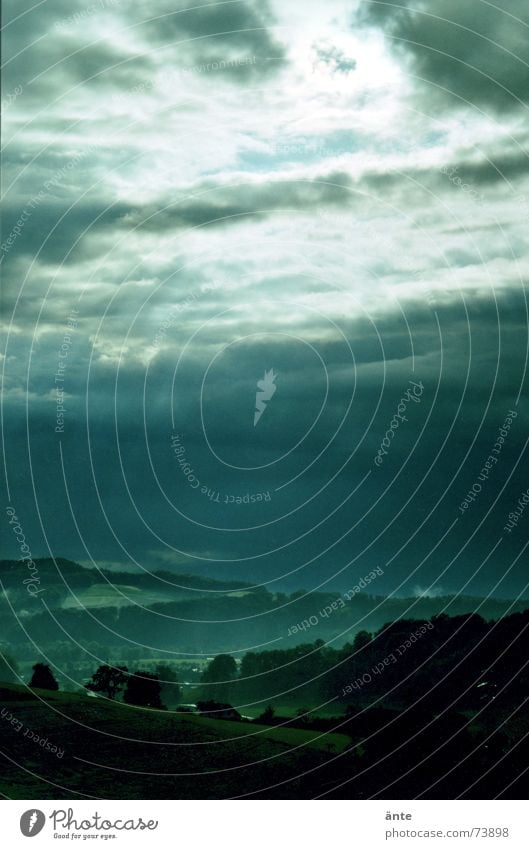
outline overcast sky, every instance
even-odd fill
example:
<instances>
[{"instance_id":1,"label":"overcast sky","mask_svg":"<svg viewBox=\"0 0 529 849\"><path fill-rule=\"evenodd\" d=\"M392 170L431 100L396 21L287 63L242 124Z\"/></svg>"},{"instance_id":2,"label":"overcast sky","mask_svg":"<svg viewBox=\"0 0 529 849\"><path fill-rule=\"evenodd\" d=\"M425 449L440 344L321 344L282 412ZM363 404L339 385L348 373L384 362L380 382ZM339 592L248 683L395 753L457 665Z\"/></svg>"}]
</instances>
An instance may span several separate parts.
<instances>
[{"instance_id":1,"label":"overcast sky","mask_svg":"<svg viewBox=\"0 0 529 849\"><path fill-rule=\"evenodd\" d=\"M289 588L344 588L378 565L385 569L375 591L398 593L458 591L509 596L525 593L529 510L506 530L509 516L527 488L527 284L529 251L529 6L523 0L402 0L399 4L346 0L239 0L188 7L165 0L43 0L5 0L3 7L3 210L0 254L5 331L3 428L8 500L16 510L34 556L60 556L117 568L171 569ZM21 556L6 521L2 527L5 556ZM256 392L262 401L255 425Z\"/></svg>"}]
</instances>

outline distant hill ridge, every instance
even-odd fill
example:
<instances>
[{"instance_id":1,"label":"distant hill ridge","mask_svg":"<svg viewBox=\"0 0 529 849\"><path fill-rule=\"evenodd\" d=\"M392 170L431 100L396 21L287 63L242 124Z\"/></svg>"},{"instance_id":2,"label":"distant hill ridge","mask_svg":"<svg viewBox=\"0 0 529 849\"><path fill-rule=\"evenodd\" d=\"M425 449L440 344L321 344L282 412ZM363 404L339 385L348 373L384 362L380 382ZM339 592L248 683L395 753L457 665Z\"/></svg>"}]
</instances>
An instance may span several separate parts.
<instances>
[{"instance_id":1,"label":"distant hill ridge","mask_svg":"<svg viewBox=\"0 0 529 849\"><path fill-rule=\"evenodd\" d=\"M33 561L38 571L41 583L50 586L64 587L64 580L74 588L84 588L107 581L116 586L132 586L144 589L166 590L170 594L199 591L206 592L233 592L239 590L248 590L252 585L239 582L220 580L183 573L175 573L167 571L146 572L136 571L115 571L86 567L66 558L38 558ZM27 567L23 560L0 560L0 579L6 588L20 583L21 571Z\"/></svg>"},{"instance_id":2,"label":"distant hill ridge","mask_svg":"<svg viewBox=\"0 0 529 849\"><path fill-rule=\"evenodd\" d=\"M0 597L0 612L5 623L3 640L14 643L20 641L20 628L9 616L9 604L23 613L26 631L41 646L64 640L64 632L81 643L88 640L122 646L137 639L139 633L154 648L173 650L176 645L190 652L215 653L259 647L276 640L278 646L305 644L317 639L344 644L362 630L374 632L387 623L410 618L427 619L443 613L452 617L477 612L485 620L495 620L529 609L529 600L486 599L454 594L436 597L421 596L407 598L359 593L347 599L338 592L307 592L300 590L288 595L229 581L165 572L149 574L90 569L68 560L36 559L43 594L37 599L31 598L21 580L25 567L23 561L0 561L0 583L7 593L7 598ZM90 610L97 607L97 618L91 615Z\"/></svg>"}]
</instances>

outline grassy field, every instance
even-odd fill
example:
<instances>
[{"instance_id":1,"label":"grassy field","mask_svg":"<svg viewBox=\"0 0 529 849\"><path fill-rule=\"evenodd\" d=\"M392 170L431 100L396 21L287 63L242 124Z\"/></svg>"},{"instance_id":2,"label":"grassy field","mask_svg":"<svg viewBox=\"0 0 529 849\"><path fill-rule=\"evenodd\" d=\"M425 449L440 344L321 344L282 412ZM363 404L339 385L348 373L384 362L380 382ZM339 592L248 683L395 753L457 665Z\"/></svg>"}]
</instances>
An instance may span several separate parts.
<instances>
[{"instance_id":1,"label":"grassy field","mask_svg":"<svg viewBox=\"0 0 529 849\"><path fill-rule=\"evenodd\" d=\"M24 799L49 798L232 798L240 796L275 798L313 798L321 788L321 770L328 758L347 749L351 739L343 735L209 719L191 714L175 715L169 712L141 709L73 693L41 691L10 684L0 684L0 749L3 754L0 790L5 797Z\"/></svg>"},{"instance_id":2,"label":"grassy field","mask_svg":"<svg viewBox=\"0 0 529 849\"><path fill-rule=\"evenodd\" d=\"M261 704L248 706L245 705L238 708L242 714L253 719L258 718L269 704L273 707L274 712L277 716L291 718L295 717L298 713L300 709L300 705L276 703L272 699L271 703L265 700ZM309 716L313 717L315 716L323 718L334 717L342 712L341 707L331 702L331 704L312 710L311 708ZM304 708L304 713L308 708Z\"/></svg>"}]
</instances>

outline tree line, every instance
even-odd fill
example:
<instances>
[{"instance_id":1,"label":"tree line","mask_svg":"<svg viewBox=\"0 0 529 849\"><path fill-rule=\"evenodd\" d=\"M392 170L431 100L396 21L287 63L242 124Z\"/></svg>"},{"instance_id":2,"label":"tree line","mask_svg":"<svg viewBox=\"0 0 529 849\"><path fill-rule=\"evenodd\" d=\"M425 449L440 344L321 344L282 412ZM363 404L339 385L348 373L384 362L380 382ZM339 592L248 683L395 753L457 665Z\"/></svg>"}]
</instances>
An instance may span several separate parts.
<instances>
[{"instance_id":1,"label":"tree line","mask_svg":"<svg viewBox=\"0 0 529 849\"><path fill-rule=\"evenodd\" d=\"M492 701L497 706L519 703L529 696L529 610L488 622L476 613L450 617L444 613L424 620L402 619L386 624L375 632L359 631L352 642L336 649L320 640L286 649L246 653L238 665L230 655L220 655L210 664L203 677L209 688L210 697L223 701L235 701L240 705L262 700L283 704L287 702L321 704L333 701L344 706L374 704L401 709L420 701L424 709L435 710L450 705L462 710L475 710Z\"/></svg>"},{"instance_id":2,"label":"tree line","mask_svg":"<svg viewBox=\"0 0 529 849\"><path fill-rule=\"evenodd\" d=\"M130 673L126 666L116 667L104 664L97 669L85 685L86 690L98 696L102 696L110 700L120 699L127 704L158 709L166 709L161 697L167 685L172 688L171 693L172 698L178 700L180 696L180 690L174 672L170 667L160 664L156 674L140 669ZM49 665L38 662L33 667L32 675L28 686L32 689L42 689L52 691L59 691L59 685Z\"/></svg>"},{"instance_id":3,"label":"tree line","mask_svg":"<svg viewBox=\"0 0 529 849\"><path fill-rule=\"evenodd\" d=\"M320 640L283 649L246 653L239 661L227 653L216 655L203 672L195 698L240 707L254 703L320 704L334 702L346 709L352 705L378 704L398 710L419 702L425 709L434 710L450 705L460 710L476 710L490 702L497 706L518 703L529 696L529 673L526 662L529 651L529 610L487 622L477 613L451 617L444 613L424 620L403 619L391 622L374 632L359 631L352 642L336 648ZM158 664L152 672L109 663L99 667L85 685L87 690L110 699L150 707L177 706L182 695L174 669L168 664ZM36 664L30 686L56 689L49 684L54 675L42 664ZM10 660L0 675L6 680L14 662Z\"/></svg>"}]
</instances>

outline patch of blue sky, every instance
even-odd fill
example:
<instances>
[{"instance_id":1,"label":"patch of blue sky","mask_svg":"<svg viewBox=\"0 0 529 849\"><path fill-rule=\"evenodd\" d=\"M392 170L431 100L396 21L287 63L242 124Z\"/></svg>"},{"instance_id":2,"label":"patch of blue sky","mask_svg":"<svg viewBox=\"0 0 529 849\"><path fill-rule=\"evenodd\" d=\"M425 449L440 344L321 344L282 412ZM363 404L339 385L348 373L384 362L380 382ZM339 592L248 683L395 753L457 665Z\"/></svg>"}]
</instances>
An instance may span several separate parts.
<instances>
[{"instance_id":1,"label":"patch of blue sky","mask_svg":"<svg viewBox=\"0 0 529 849\"><path fill-rule=\"evenodd\" d=\"M268 171L271 167L295 162L309 165L315 162L340 155L357 152L361 149L357 138L349 130L323 135L285 134L278 137L270 146L269 150L244 150L239 153L238 164L243 167L248 167L258 171Z\"/></svg>"}]
</instances>

